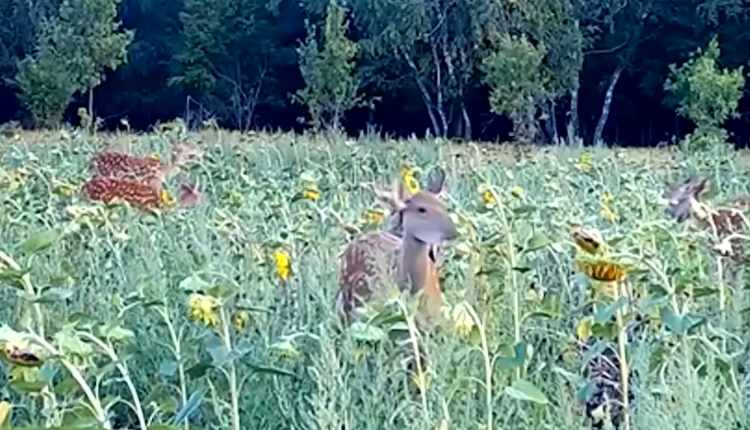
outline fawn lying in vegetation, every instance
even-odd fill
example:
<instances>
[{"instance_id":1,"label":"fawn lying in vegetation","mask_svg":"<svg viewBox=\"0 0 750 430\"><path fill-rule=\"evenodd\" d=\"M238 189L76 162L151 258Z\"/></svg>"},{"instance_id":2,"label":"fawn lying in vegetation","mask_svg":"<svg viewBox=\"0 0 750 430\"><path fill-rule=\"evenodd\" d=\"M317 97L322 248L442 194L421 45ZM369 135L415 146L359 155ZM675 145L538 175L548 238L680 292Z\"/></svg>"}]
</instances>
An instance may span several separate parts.
<instances>
[{"instance_id":1,"label":"fawn lying in vegetation","mask_svg":"<svg viewBox=\"0 0 750 430\"><path fill-rule=\"evenodd\" d=\"M391 194L379 193L379 197L387 201L395 210L394 217L402 217L394 222L396 232L402 229L401 238L391 230L369 233L349 243L342 256L337 304L347 322L351 322L355 307L368 301L392 279L401 290L409 288L412 293L421 293L419 311L422 322L429 327L440 321L442 309L442 296L435 253L431 247L456 238L458 234L456 225L448 215L445 204L439 198L445 179L445 174L442 170L425 189L411 195L400 180Z\"/></svg>"},{"instance_id":2,"label":"fawn lying in vegetation","mask_svg":"<svg viewBox=\"0 0 750 430\"><path fill-rule=\"evenodd\" d=\"M151 182L139 182L131 179L111 177L93 177L83 185L82 191L88 199L110 203L117 198L143 210L163 208L171 205L160 185L156 185L152 182L161 180L155 177ZM201 197L201 192L197 183L191 183L183 182L178 195L178 206L183 207L193 207L200 203Z\"/></svg>"},{"instance_id":3,"label":"fawn lying in vegetation","mask_svg":"<svg viewBox=\"0 0 750 430\"><path fill-rule=\"evenodd\" d=\"M162 189L162 183L165 177L181 166L202 156L203 152L194 147L182 142L174 142L171 148L171 160L165 163L153 158L136 156L117 151L106 151L96 154L89 163L89 167L92 178L82 187L83 194L91 200L96 200L109 203L118 198L142 209L162 208L170 205L166 194ZM201 193L197 183L189 182L182 182L178 196L178 204L182 207L189 207L196 206L201 201Z\"/></svg>"},{"instance_id":4,"label":"fawn lying in vegetation","mask_svg":"<svg viewBox=\"0 0 750 430\"><path fill-rule=\"evenodd\" d=\"M101 152L92 157L89 166L91 177L119 177L142 181L149 181L154 177L158 179L160 184L164 177L169 175L177 169L184 165L200 158L204 154L201 150L183 142L173 142L171 148L171 159L166 163L153 158L136 156L118 151L110 150Z\"/></svg>"}]
</instances>

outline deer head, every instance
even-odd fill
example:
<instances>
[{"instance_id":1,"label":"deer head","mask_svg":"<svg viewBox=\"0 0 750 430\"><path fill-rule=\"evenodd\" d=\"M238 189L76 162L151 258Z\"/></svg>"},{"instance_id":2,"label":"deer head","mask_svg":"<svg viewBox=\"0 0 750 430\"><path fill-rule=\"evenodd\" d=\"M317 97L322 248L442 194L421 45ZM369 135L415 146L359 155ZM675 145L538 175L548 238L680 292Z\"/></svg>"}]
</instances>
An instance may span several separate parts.
<instances>
[{"instance_id":1,"label":"deer head","mask_svg":"<svg viewBox=\"0 0 750 430\"><path fill-rule=\"evenodd\" d=\"M694 214L699 215L703 214L698 205L700 196L705 191L708 181L708 177L698 176L694 176L672 191L669 196L666 214L680 223L684 222Z\"/></svg>"},{"instance_id":2,"label":"deer head","mask_svg":"<svg viewBox=\"0 0 750 430\"><path fill-rule=\"evenodd\" d=\"M172 143L171 148L171 165L179 167L194 162L200 159L205 154L202 150L185 142L177 141Z\"/></svg>"},{"instance_id":3,"label":"deer head","mask_svg":"<svg viewBox=\"0 0 750 430\"><path fill-rule=\"evenodd\" d=\"M394 183L392 190L386 191L376 187L375 190L376 198L385 205L389 213L386 223L385 231L402 238L404 233L404 203L403 199L408 192L403 187L402 183L399 189L398 183ZM444 197L443 185L445 178L444 172L442 170L438 172L438 176L428 183L426 190L440 200ZM442 261L442 255L440 246L435 244L431 244L428 255L433 262L440 265Z\"/></svg>"},{"instance_id":4,"label":"deer head","mask_svg":"<svg viewBox=\"0 0 750 430\"><path fill-rule=\"evenodd\" d=\"M180 187L178 195L178 200L181 207L196 207L201 203L202 197L202 193L200 185L198 181L184 180Z\"/></svg>"}]
</instances>

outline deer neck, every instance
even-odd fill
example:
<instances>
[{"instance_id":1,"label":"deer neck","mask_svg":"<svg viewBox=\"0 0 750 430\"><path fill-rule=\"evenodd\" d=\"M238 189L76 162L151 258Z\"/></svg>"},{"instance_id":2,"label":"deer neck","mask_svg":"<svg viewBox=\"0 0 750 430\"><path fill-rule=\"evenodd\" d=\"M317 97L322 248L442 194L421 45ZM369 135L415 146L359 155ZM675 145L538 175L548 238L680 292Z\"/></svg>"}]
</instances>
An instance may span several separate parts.
<instances>
[{"instance_id":1,"label":"deer neck","mask_svg":"<svg viewBox=\"0 0 750 430\"><path fill-rule=\"evenodd\" d=\"M421 241L412 235L404 232L403 236L399 282L400 286L404 287L409 286L413 294L423 289L435 289L432 285L431 278L433 270L433 263L429 255L431 248L430 244ZM434 291L425 291L427 295Z\"/></svg>"},{"instance_id":2,"label":"deer neck","mask_svg":"<svg viewBox=\"0 0 750 430\"><path fill-rule=\"evenodd\" d=\"M400 288L411 287L412 294L421 293L417 322L420 327L429 330L439 324L442 319L442 307L443 301L436 264L430 257L430 253L433 247L429 244L421 241L409 234L405 233L402 244L401 267L399 274L399 284Z\"/></svg>"}]
</instances>

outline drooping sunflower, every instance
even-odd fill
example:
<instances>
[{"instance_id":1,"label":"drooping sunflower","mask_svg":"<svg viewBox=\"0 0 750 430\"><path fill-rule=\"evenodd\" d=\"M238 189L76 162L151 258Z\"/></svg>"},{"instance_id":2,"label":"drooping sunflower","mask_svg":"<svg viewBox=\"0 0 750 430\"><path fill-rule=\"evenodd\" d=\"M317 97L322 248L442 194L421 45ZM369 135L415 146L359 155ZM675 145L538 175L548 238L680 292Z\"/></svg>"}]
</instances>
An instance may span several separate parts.
<instances>
[{"instance_id":1,"label":"drooping sunflower","mask_svg":"<svg viewBox=\"0 0 750 430\"><path fill-rule=\"evenodd\" d=\"M603 249L605 243L600 231L593 229L585 229L578 224L572 224L570 230L572 236L576 245L591 255L598 255Z\"/></svg>"},{"instance_id":2,"label":"drooping sunflower","mask_svg":"<svg viewBox=\"0 0 750 430\"><path fill-rule=\"evenodd\" d=\"M575 261L576 269L591 279L602 282L612 282L621 281L627 276L627 269L618 263L610 260L600 259L579 259Z\"/></svg>"}]
</instances>

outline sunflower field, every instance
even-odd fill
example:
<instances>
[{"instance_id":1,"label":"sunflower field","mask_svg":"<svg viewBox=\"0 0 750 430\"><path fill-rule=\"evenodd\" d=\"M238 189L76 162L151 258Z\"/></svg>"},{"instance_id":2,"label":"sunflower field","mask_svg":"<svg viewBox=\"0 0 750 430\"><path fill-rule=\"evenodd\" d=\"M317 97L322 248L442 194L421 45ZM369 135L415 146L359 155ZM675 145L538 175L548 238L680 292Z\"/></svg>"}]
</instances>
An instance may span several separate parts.
<instances>
[{"instance_id":1,"label":"sunflower field","mask_svg":"<svg viewBox=\"0 0 750 430\"><path fill-rule=\"evenodd\" d=\"M143 134L90 134L77 130L6 133L0 140L0 428L131 429L487 430L620 428L625 429L750 429L750 289L735 265L715 252L710 232L665 217L667 188L697 173L712 178L706 205L718 205L746 193L750 178L743 153L725 149L696 155L679 151L559 147L514 151L488 145L330 135L242 134L213 129L191 132L178 125ZM459 229L458 239L444 246L440 273L445 302L441 325L427 334L414 330L410 296L393 295L401 310L374 309L372 322L342 327L335 314L334 297L338 288L339 257L347 242L363 233L383 228L389 213L377 204L372 189L398 178L417 190L438 166L447 172L447 207ZM183 169L201 182L201 204L144 211L125 204L90 202L80 193L92 155L108 146L147 156L166 158L170 141L185 140L205 151L200 160ZM423 357L416 369L407 370L406 356L418 347ZM177 195L177 182L165 181L166 194Z\"/></svg>"}]
</instances>

